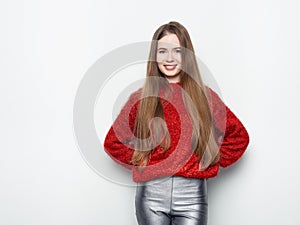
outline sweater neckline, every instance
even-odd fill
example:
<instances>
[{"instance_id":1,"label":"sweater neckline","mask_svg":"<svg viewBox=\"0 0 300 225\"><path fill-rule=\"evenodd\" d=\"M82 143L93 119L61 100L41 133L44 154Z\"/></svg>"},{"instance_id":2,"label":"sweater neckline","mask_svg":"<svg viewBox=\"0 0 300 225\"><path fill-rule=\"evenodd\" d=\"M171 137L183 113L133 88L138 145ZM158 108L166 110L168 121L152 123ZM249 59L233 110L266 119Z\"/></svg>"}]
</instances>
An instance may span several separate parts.
<instances>
[{"instance_id":1,"label":"sweater neckline","mask_svg":"<svg viewBox=\"0 0 300 225\"><path fill-rule=\"evenodd\" d=\"M169 82L170 85L180 85L182 83L179 81L177 82Z\"/></svg>"}]
</instances>

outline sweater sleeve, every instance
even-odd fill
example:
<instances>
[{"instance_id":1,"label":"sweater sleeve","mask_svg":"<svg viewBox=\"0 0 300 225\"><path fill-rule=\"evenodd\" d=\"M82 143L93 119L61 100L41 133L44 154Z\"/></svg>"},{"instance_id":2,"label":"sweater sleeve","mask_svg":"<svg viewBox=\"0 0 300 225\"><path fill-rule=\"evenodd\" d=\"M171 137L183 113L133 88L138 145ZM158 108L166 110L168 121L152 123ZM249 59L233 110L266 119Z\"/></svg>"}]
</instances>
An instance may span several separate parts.
<instances>
[{"instance_id":1,"label":"sweater sleeve","mask_svg":"<svg viewBox=\"0 0 300 225\"><path fill-rule=\"evenodd\" d=\"M247 130L241 122L233 112L224 103L217 94L213 90L209 88L209 91L211 96L213 116L215 125L218 131L220 142L220 166L225 167L229 166L234 163L242 156L246 149L249 143L249 136Z\"/></svg>"},{"instance_id":2,"label":"sweater sleeve","mask_svg":"<svg viewBox=\"0 0 300 225\"><path fill-rule=\"evenodd\" d=\"M123 107L107 133L104 142L104 149L109 156L115 161L122 166L128 169L131 169L133 163L130 163L133 153L133 146L130 144L133 136L133 131L136 115L139 97L139 90L131 94L131 95Z\"/></svg>"}]
</instances>

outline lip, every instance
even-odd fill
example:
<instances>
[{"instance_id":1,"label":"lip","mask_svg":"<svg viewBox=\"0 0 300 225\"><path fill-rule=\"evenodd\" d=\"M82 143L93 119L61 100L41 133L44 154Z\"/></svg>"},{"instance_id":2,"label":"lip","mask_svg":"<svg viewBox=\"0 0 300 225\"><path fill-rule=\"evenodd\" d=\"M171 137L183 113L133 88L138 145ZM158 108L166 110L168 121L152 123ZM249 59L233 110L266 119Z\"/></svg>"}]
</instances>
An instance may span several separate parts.
<instances>
[{"instance_id":1,"label":"lip","mask_svg":"<svg viewBox=\"0 0 300 225\"><path fill-rule=\"evenodd\" d=\"M171 71L175 69L177 65L178 64L164 64L165 69L169 71Z\"/></svg>"}]
</instances>

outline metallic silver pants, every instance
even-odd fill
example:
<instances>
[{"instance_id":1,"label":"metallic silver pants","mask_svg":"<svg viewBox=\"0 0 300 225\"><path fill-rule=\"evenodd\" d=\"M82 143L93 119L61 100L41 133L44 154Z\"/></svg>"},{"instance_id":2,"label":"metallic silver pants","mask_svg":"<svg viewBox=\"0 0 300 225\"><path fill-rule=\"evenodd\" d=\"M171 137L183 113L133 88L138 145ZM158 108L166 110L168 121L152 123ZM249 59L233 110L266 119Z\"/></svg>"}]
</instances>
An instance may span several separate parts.
<instances>
[{"instance_id":1,"label":"metallic silver pants","mask_svg":"<svg viewBox=\"0 0 300 225\"><path fill-rule=\"evenodd\" d=\"M186 178L173 176L171 177L166 177L153 180L138 184L136 191L135 202L136 214L137 220L139 225L207 225L208 204L207 197L207 186L206 179Z\"/></svg>"}]
</instances>

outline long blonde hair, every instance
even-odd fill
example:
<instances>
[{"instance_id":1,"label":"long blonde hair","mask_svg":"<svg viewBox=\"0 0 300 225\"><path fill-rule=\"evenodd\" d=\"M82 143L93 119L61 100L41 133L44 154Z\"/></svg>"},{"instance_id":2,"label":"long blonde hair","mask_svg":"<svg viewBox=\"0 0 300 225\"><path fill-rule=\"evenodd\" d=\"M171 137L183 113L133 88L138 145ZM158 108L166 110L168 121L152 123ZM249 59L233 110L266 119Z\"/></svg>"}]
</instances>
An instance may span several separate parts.
<instances>
[{"instance_id":1,"label":"long blonde hair","mask_svg":"<svg viewBox=\"0 0 300 225\"><path fill-rule=\"evenodd\" d=\"M207 167L218 162L219 158L219 148L214 137L214 130L213 121L207 97L206 91L197 64L193 46L189 35L185 27L177 22L172 21L159 27L153 35L147 67L146 78L150 78L157 77L164 78L164 74L159 69L156 61L157 41L168 34L176 34L183 49L182 56L182 69L180 72L180 85L190 97L183 95L184 103L193 124L193 133L191 146L201 162ZM170 146L170 136L166 124L162 123L156 130L149 129L149 123L156 117L164 119L163 107L159 97L154 94L157 94L162 83L154 81L156 79L146 79L145 83L142 89L142 97L138 107L134 130L134 134L138 140L135 144L135 150L131 161L134 165L145 166L149 160L149 156L154 149L150 149L157 143L155 132L163 130L164 138L160 145L167 151ZM190 98L193 104L186 104ZM150 140L146 142L143 140Z\"/></svg>"}]
</instances>

